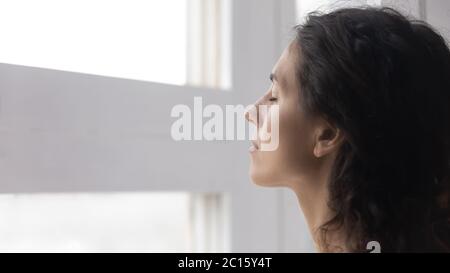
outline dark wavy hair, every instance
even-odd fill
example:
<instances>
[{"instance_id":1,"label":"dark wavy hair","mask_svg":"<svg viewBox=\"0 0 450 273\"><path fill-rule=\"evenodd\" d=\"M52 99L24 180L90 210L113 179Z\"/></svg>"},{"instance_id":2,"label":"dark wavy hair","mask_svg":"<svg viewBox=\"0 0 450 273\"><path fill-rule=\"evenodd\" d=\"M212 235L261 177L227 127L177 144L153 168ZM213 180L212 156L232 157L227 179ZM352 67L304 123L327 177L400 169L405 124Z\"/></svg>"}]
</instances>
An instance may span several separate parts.
<instances>
[{"instance_id":1,"label":"dark wavy hair","mask_svg":"<svg viewBox=\"0 0 450 273\"><path fill-rule=\"evenodd\" d=\"M346 246L350 251L365 252L368 241L379 241L382 252L450 252L449 200L450 178L450 51L444 38L425 22L408 18L392 8L361 7L340 9L326 14L310 13L304 23L295 27L296 41L299 57L297 64L301 103L309 113L320 115L341 129L346 138L338 153L332 170L329 185L330 200L328 204L335 216L319 228L323 244L327 247L327 233L333 230L344 230Z\"/></svg>"}]
</instances>

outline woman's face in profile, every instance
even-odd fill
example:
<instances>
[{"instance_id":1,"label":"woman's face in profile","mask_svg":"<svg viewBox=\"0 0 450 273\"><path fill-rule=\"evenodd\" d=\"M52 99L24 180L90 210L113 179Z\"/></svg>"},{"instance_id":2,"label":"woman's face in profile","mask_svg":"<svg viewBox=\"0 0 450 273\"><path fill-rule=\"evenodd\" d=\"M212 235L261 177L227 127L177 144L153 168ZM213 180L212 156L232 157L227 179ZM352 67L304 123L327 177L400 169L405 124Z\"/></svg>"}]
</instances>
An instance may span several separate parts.
<instances>
[{"instance_id":1,"label":"woman's face in profile","mask_svg":"<svg viewBox=\"0 0 450 273\"><path fill-rule=\"evenodd\" d=\"M257 111L262 105L266 105L269 111L259 113L257 118L247 115L247 119L258 128L258 136L253 145L256 149L250 148L251 163L249 172L252 179L256 184L264 186L286 186L290 187L294 186L293 182L306 175L314 168L315 159L314 154L314 119L306 115L302 108L300 103L301 97L298 82L296 78L296 67L299 56L299 49L297 43L294 41L286 48L272 70L271 77L272 82L270 87L255 103ZM261 149L262 139L261 141L262 128L273 128L270 109L276 108L273 105L278 105L279 113L279 137L278 148L272 151L265 151Z\"/></svg>"}]
</instances>

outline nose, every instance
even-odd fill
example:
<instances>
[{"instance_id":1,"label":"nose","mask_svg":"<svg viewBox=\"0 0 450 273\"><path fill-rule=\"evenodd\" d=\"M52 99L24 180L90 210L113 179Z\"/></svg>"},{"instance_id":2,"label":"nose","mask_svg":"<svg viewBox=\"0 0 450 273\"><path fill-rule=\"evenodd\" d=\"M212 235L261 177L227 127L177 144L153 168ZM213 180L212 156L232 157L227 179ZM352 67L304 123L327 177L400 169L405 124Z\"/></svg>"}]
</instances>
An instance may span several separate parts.
<instances>
[{"instance_id":1,"label":"nose","mask_svg":"<svg viewBox=\"0 0 450 273\"><path fill-rule=\"evenodd\" d=\"M245 119L249 122L254 124L254 125L258 126L258 121L262 122L261 121L260 119L263 118L258 116L259 112L258 110L260 105L263 104L264 100L264 97L261 97L253 104L247 107L245 111Z\"/></svg>"},{"instance_id":2,"label":"nose","mask_svg":"<svg viewBox=\"0 0 450 273\"><path fill-rule=\"evenodd\" d=\"M255 104L251 104L253 105L248 106L245 111L245 119L250 123L257 124L257 106Z\"/></svg>"}]
</instances>

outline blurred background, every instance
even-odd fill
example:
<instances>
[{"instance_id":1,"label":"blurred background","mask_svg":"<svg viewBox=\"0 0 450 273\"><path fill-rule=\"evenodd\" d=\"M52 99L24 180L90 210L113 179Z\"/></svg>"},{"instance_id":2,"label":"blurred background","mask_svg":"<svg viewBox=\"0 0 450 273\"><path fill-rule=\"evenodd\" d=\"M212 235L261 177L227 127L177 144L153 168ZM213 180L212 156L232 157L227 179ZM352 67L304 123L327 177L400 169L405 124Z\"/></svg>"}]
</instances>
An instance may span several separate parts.
<instances>
[{"instance_id":1,"label":"blurred background","mask_svg":"<svg viewBox=\"0 0 450 273\"><path fill-rule=\"evenodd\" d=\"M173 141L169 131L174 120L170 115L173 106L179 104L192 105L194 96L202 96L204 104L250 104L269 87L269 73L284 48L292 38L292 27L303 21L306 14L317 9L325 11L344 6L373 5L393 6L413 17L427 21L450 38L450 2L445 0L351 1L307 0L76 0L0 0L0 252L314 252L313 245L294 194L284 189L268 189L254 186L248 177L248 141Z\"/></svg>"}]
</instances>

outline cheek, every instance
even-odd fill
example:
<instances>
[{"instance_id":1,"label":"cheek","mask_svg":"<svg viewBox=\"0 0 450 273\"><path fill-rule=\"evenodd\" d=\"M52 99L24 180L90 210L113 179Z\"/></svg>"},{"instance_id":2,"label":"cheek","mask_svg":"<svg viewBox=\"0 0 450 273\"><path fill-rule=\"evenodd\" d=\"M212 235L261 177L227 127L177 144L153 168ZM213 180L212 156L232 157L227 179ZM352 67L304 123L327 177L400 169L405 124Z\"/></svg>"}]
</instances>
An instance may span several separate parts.
<instances>
[{"instance_id":1,"label":"cheek","mask_svg":"<svg viewBox=\"0 0 450 273\"><path fill-rule=\"evenodd\" d=\"M288 186L285 181L290 181L294 177L300 176L308 170L312 160L312 153L310 137L310 130L307 123L302 114L295 104L281 104L279 110L279 143L278 148L274 151L266 152L260 151L252 155L252 159L250 173L253 181L257 184L265 186L277 186L281 185Z\"/></svg>"},{"instance_id":2,"label":"cheek","mask_svg":"<svg viewBox=\"0 0 450 273\"><path fill-rule=\"evenodd\" d=\"M302 112L296 106L286 107L288 111L280 112L280 142L278 155L283 163L285 172L291 176L301 174L306 170L313 159L313 150L311 129L307 120Z\"/></svg>"}]
</instances>

